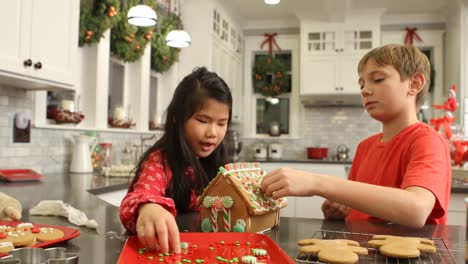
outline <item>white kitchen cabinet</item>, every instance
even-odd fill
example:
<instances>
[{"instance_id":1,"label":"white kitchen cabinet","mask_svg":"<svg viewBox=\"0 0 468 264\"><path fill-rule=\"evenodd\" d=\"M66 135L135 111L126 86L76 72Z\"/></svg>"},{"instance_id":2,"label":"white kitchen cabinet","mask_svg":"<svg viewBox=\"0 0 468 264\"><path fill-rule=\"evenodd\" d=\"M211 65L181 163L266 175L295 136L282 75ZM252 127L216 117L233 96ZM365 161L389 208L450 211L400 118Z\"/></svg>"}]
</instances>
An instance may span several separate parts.
<instances>
[{"instance_id":1,"label":"white kitchen cabinet","mask_svg":"<svg viewBox=\"0 0 468 264\"><path fill-rule=\"evenodd\" d=\"M30 88L57 87L72 89L75 81L74 68L78 46L79 6L79 0L45 0L41 1L27 0L7 0L2 2L2 7L0 11L0 33L2 37L0 44L0 80Z\"/></svg>"},{"instance_id":2,"label":"white kitchen cabinet","mask_svg":"<svg viewBox=\"0 0 468 264\"><path fill-rule=\"evenodd\" d=\"M323 219L323 214L321 210L321 206L324 200L322 197L315 196L313 197L287 197L288 202L288 206L281 210L281 216L293 217L310 218ZM289 168L322 174L339 177L345 179L347 178L345 167L351 165L339 164L311 163L297 163L265 162L260 164L261 167L268 172L280 168Z\"/></svg>"},{"instance_id":3,"label":"white kitchen cabinet","mask_svg":"<svg viewBox=\"0 0 468 264\"><path fill-rule=\"evenodd\" d=\"M329 24L317 26L313 23L305 22L301 26L301 38L303 45L303 55L330 55L358 53L359 54L368 51L377 46L379 42L378 33L378 29L371 25L336 24Z\"/></svg>"},{"instance_id":4,"label":"white kitchen cabinet","mask_svg":"<svg viewBox=\"0 0 468 264\"><path fill-rule=\"evenodd\" d=\"M357 68L359 61L366 52L380 45L380 14L377 13L372 15L363 15L355 16L351 19L347 19L345 23L327 23L308 20L301 20L301 26L300 33L301 37L300 88L300 94L303 100L308 96L333 95L336 101L342 101L347 104L350 97L355 101L358 97L360 90L358 84L358 77Z\"/></svg>"},{"instance_id":5,"label":"white kitchen cabinet","mask_svg":"<svg viewBox=\"0 0 468 264\"><path fill-rule=\"evenodd\" d=\"M341 55L313 56L307 56L302 59L301 90L301 94L320 94L358 94L360 91L358 83L358 79L357 68L361 55L349 54L339 54Z\"/></svg>"},{"instance_id":6,"label":"white kitchen cabinet","mask_svg":"<svg viewBox=\"0 0 468 264\"><path fill-rule=\"evenodd\" d=\"M179 61L182 62L180 66L180 78L191 72L194 67L205 66L210 70L216 72L227 84L230 87L233 98L233 109L232 122L239 122L241 119L243 102L242 97L242 58L243 34L235 15L223 7L222 3L214 0L202 1L188 0L183 2L182 13L185 29L190 33L192 40L192 45L184 50L180 55ZM201 50L205 52L198 52Z\"/></svg>"},{"instance_id":7,"label":"white kitchen cabinet","mask_svg":"<svg viewBox=\"0 0 468 264\"><path fill-rule=\"evenodd\" d=\"M447 224L452 225L460 225L466 227L467 215L466 206L464 202L464 198L468 198L468 194L457 193L453 193L452 192L451 197L449 204L448 213L448 220Z\"/></svg>"}]
</instances>

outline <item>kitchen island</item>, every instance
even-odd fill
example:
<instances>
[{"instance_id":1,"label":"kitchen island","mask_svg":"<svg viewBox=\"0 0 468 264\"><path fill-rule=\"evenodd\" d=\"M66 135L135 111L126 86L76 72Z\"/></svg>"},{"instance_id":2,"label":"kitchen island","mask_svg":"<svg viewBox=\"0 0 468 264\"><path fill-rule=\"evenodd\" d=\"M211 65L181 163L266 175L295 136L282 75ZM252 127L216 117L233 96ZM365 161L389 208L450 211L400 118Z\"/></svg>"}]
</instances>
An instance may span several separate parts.
<instances>
[{"instance_id":1,"label":"kitchen island","mask_svg":"<svg viewBox=\"0 0 468 264\"><path fill-rule=\"evenodd\" d=\"M54 174L47 175L42 182L32 183L0 183L0 191L18 199L23 204L23 221L35 223L64 226L78 229L81 233L79 237L54 245L64 247L71 253L80 253L80 263L93 264L116 263L124 243L126 232L120 222L118 208L109 204L98 198L94 194L115 190L128 183L128 179L122 178L105 178L96 174ZM340 234L345 234L349 232L364 234L390 234L410 236L430 237L439 239L444 245L441 252L450 252L454 259L455 263L464 263L465 247L465 229L460 226L442 226L428 225L421 229L417 230L408 229L400 226L383 224L373 224L366 222L355 222L347 225L342 221L327 221L315 219L293 218L281 218L280 228L267 233L290 257L296 258L298 248L295 243L301 239L321 235L320 230L330 230ZM82 211L91 219L95 219L99 225L97 230L76 226L68 222L67 218L56 216L29 216L28 210L42 200L61 200ZM177 220L181 231L199 231L199 216L195 213L178 216Z\"/></svg>"}]
</instances>

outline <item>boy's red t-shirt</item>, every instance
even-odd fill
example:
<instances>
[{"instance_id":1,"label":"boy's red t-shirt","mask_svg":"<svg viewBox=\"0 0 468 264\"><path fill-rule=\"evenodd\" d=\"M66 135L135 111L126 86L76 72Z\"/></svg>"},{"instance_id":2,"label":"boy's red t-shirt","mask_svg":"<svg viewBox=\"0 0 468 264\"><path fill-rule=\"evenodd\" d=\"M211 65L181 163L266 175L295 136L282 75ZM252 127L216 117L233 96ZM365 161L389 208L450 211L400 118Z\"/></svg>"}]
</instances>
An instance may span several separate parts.
<instances>
[{"instance_id":1,"label":"boy's red t-shirt","mask_svg":"<svg viewBox=\"0 0 468 264\"><path fill-rule=\"evenodd\" d=\"M419 186L432 192L436 199L435 205L425 224L446 224L451 185L451 160L449 150L446 142L442 135L424 123L417 123L408 127L387 142L381 142L382 133L370 137L360 143L357 149L350 173L349 180L389 187L404 189L411 186ZM383 221L365 213L352 209L346 220L372 220Z\"/></svg>"}]
</instances>

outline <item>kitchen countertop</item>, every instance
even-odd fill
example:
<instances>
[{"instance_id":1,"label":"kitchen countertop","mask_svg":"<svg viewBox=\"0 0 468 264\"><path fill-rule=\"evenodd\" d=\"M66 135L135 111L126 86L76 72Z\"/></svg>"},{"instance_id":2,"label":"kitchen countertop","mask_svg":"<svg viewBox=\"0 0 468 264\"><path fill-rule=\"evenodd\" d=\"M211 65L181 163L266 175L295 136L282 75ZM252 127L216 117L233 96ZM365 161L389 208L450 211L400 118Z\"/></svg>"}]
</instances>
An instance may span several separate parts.
<instances>
[{"instance_id":1,"label":"kitchen countertop","mask_svg":"<svg viewBox=\"0 0 468 264\"><path fill-rule=\"evenodd\" d=\"M327 159L264 159L262 160L254 160L254 162L265 163L303 163L324 164L345 164L350 165L352 164L352 160L347 160L343 161Z\"/></svg>"},{"instance_id":2,"label":"kitchen countertop","mask_svg":"<svg viewBox=\"0 0 468 264\"><path fill-rule=\"evenodd\" d=\"M0 183L0 191L19 199L23 206L23 221L28 222L64 226L79 229L81 233L79 237L54 245L66 247L69 253L80 253L80 263L116 263L122 248L126 232L119 220L118 208L110 205L87 191L93 188L93 193L122 189L129 181L124 178L105 178L96 174L54 174L46 176L42 183ZM296 257L297 251L296 242L300 239L310 237L321 230L332 230L342 232L353 232L375 234L387 234L441 238L451 252L455 259L456 263L463 263L465 246L465 229L460 226L428 225L419 230L413 230L394 225L376 224L365 222L356 222L346 224L342 221L330 221L315 219L289 218L281 218L280 228L266 233L284 250L292 257ZM74 226L63 217L51 216L29 216L28 210L42 200L61 200L86 213L88 218L96 220L99 224L97 230ZM199 223L198 213L178 216L177 220L181 230L198 231Z\"/></svg>"}]
</instances>

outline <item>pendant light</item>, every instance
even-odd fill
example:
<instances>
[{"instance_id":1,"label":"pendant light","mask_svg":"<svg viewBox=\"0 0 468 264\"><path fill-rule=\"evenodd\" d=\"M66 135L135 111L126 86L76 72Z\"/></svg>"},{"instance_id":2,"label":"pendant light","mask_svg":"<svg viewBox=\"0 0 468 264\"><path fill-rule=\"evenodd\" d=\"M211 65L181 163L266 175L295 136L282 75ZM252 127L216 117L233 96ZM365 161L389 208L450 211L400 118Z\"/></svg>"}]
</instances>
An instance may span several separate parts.
<instances>
[{"instance_id":1,"label":"pendant light","mask_svg":"<svg viewBox=\"0 0 468 264\"><path fill-rule=\"evenodd\" d=\"M275 5L280 3L280 0L264 0L265 3L271 5Z\"/></svg>"},{"instance_id":2,"label":"pendant light","mask_svg":"<svg viewBox=\"0 0 468 264\"><path fill-rule=\"evenodd\" d=\"M177 24L177 28L178 29L170 31L166 37L166 42L167 46L177 48L183 48L188 47L191 43L191 38L189 34L185 31L181 29L180 28L180 13L181 15L180 8L180 2L178 2L179 10L179 18Z\"/></svg>"},{"instance_id":3,"label":"pendant light","mask_svg":"<svg viewBox=\"0 0 468 264\"><path fill-rule=\"evenodd\" d=\"M157 20L157 16L155 10L148 6L143 3L143 0L141 0L141 4L134 6L128 11L127 18L128 23L137 26L142 27L146 27L155 25Z\"/></svg>"}]
</instances>

